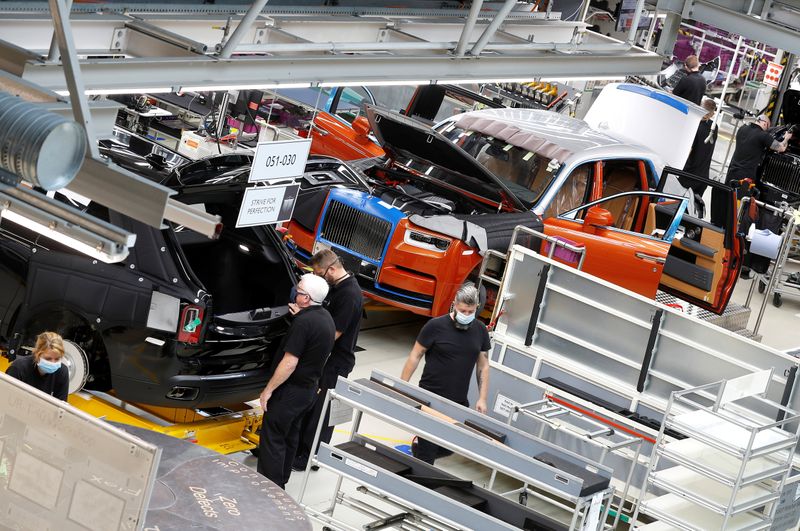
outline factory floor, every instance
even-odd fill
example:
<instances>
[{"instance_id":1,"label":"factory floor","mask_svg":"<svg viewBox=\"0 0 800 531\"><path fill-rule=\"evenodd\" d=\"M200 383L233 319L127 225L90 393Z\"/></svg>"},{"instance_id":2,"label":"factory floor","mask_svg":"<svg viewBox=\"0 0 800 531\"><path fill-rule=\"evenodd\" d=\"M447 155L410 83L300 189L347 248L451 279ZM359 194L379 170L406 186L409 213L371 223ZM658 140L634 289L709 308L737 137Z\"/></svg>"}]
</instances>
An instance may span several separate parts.
<instances>
[{"instance_id":1,"label":"factory floor","mask_svg":"<svg viewBox=\"0 0 800 531\"><path fill-rule=\"evenodd\" d=\"M350 378L368 377L374 369L395 375L399 375L417 334L427 319L409 313L376 306L370 306L357 343L364 350L357 353L357 365ZM782 307L776 308L768 301L759 333L763 336L762 343L780 350L790 350L800 348L800 291L795 296L784 295ZM312 473L302 502L324 510L329 504L336 486L336 475L321 469ZM412 434L369 416L364 416L360 432L388 446L396 447L411 444ZM476 484L484 485L489 481L490 471L456 454L436 461L438 466L460 477L473 480ZM369 517L342 506L337 506L336 515L358 527L370 521ZM752 280L739 279L732 301L744 304ZM298 500L304 473L294 472L287 486L287 492ZM751 305L753 311L749 325L752 330L763 295L755 291ZM337 426L332 443L344 442L348 436L349 424ZM500 477L495 489L511 490L520 486L508 478ZM252 467L256 468L256 457L243 453L233 457ZM554 514L555 509L549 504L541 504L539 508L555 517L567 515ZM391 515L402 511L371 500ZM345 481L343 488L346 493L355 493L355 485ZM415 384L423 370L421 365L412 380ZM314 530L322 529L322 525L314 521ZM537 502L529 497L529 504Z\"/></svg>"}]
</instances>

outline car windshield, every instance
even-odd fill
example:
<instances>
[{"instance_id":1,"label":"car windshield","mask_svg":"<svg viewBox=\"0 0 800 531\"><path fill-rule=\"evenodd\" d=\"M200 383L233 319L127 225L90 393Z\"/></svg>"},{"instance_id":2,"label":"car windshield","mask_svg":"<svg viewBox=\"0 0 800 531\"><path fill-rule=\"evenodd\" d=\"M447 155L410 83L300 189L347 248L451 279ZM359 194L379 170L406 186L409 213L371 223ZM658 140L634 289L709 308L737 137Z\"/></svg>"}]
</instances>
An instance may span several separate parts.
<instances>
[{"instance_id":1,"label":"car windshield","mask_svg":"<svg viewBox=\"0 0 800 531\"><path fill-rule=\"evenodd\" d=\"M476 131L465 130L452 123L440 131L444 136L472 156L499 179L528 208L532 208L552 182L561 166L561 162Z\"/></svg>"}]
</instances>

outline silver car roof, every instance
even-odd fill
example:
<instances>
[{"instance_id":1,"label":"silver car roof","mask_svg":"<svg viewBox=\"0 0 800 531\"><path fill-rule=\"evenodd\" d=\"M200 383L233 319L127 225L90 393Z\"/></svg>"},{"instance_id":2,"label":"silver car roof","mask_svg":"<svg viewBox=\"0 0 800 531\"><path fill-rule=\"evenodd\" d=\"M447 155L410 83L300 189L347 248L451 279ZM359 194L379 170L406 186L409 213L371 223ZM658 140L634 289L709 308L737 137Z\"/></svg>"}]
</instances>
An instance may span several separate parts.
<instances>
[{"instance_id":1,"label":"silver car roof","mask_svg":"<svg viewBox=\"0 0 800 531\"><path fill-rule=\"evenodd\" d=\"M565 158L562 162L572 159L635 158L660 159L655 153L645 147L624 143L600 131L593 129L584 121L549 111L529 109L504 109L488 109L463 113L447 119L444 123L451 122L458 123L466 118L466 122L474 122L478 118L495 122L497 126L513 126L522 132L540 137L572 155ZM511 139L512 144L518 144Z\"/></svg>"}]
</instances>

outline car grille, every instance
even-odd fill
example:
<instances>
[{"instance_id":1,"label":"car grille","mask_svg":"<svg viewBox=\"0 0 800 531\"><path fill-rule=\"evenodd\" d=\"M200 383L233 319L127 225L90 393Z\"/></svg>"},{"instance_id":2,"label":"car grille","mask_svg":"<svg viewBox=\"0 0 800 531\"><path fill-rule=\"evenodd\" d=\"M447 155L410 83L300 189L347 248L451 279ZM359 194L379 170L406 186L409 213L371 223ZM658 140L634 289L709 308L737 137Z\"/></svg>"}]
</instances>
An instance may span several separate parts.
<instances>
[{"instance_id":1,"label":"car grille","mask_svg":"<svg viewBox=\"0 0 800 531\"><path fill-rule=\"evenodd\" d=\"M792 154L785 153L781 154L775 153L770 153L766 158L762 172L762 181L773 185L781 190L795 194L800 194L800 157Z\"/></svg>"},{"instance_id":2,"label":"car grille","mask_svg":"<svg viewBox=\"0 0 800 531\"><path fill-rule=\"evenodd\" d=\"M321 235L326 240L374 260L380 260L386 243L392 228L391 223L376 216L358 210L333 199L329 205L323 225Z\"/></svg>"}]
</instances>

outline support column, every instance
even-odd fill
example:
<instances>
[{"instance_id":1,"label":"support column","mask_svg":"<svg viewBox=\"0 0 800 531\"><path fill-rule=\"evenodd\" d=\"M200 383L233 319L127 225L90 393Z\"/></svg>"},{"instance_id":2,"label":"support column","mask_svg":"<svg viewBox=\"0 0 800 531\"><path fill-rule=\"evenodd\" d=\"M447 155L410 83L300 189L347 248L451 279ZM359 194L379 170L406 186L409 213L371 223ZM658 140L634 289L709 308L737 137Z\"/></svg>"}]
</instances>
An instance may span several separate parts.
<instances>
[{"instance_id":1,"label":"support column","mask_svg":"<svg viewBox=\"0 0 800 531\"><path fill-rule=\"evenodd\" d=\"M780 59L779 63L784 66L783 72L777 89L773 90L767 108L766 113L774 124L778 121L783 103L785 91L787 90L791 79L792 69L797 60L797 55L784 51Z\"/></svg>"},{"instance_id":2,"label":"support column","mask_svg":"<svg viewBox=\"0 0 800 531\"><path fill-rule=\"evenodd\" d=\"M660 35L658 44L655 52L666 57L671 57L673 53L682 18L680 14L671 12L667 12L663 27Z\"/></svg>"}]
</instances>

